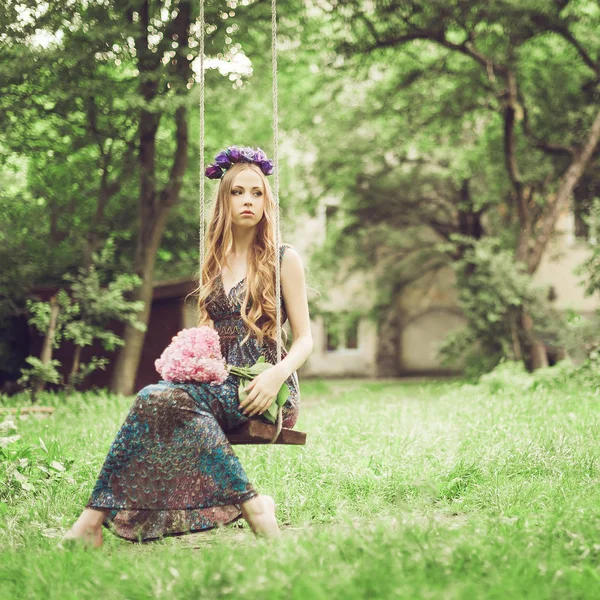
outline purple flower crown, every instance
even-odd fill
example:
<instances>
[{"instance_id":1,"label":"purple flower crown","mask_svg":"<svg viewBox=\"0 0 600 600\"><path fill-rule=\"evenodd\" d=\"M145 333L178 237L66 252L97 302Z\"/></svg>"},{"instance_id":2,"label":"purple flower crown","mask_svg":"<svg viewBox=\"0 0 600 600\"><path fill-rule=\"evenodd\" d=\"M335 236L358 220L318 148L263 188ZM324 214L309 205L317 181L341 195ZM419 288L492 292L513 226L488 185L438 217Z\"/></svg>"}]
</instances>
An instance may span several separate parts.
<instances>
[{"instance_id":1,"label":"purple flower crown","mask_svg":"<svg viewBox=\"0 0 600 600\"><path fill-rule=\"evenodd\" d=\"M267 159L265 152L259 148L254 149L250 147L240 148L236 146L231 146L216 155L214 163L209 165L206 169L205 174L209 179L221 179L226 170L236 163L253 163L260 167L265 176L273 174L273 162Z\"/></svg>"}]
</instances>

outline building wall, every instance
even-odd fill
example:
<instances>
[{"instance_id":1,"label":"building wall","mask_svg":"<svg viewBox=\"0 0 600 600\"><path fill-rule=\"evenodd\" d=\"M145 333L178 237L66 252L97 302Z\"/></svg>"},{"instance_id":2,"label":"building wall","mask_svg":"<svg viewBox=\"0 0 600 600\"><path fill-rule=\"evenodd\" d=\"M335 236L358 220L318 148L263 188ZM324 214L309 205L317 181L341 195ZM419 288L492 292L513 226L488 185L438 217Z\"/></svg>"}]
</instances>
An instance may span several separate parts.
<instances>
[{"instance_id":1,"label":"building wall","mask_svg":"<svg viewBox=\"0 0 600 600\"><path fill-rule=\"evenodd\" d=\"M564 213L560 216L557 226L557 233L554 237L534 277L534 281L541 286L554 288L556 298L553 305L560 310L572 309L583 314L591 314L600 308L600 303L598 297L584 295L584 276L574 274L575 269L581 265L591 254L590 248L584 240L576 239L574 235L574 219L572 213Z\"/></svg>"},{"instance_id":2,"label":"building wall","mask_svg":"<svg viewBox=\"0 0 600 600\"><path fill-rule=\"evenodd\" d=\"M454 272L449 266L434 272L428 273L404 289L398 300L398 309L401 323L400 350L398 358L398 365L400 373L437 372L451 371L452 369L443 365L438 357L439 347L448 334L464 327L466 322L458 307L458 295L454 285Z\"/></svg>"},{"instance_id":3,"label":"building wall","mask_svg":"<svg viewBox=\"0 0 600 600\"><path fill-rule=\"evenodd\" d=\"M317 210L315 217L299 220L294 230L285 238L295 247L302 257L305 265L308 287L307 294L309 301L317 303L320 312L339 313L346 311L359 311L367 313L375 301L376 291L374 287L375 272L365 273L349 273L347 266L343 262L338 265L335 281L316 281L312 278L309 267L311 253L325 242L327 229L327 207L339 206L340 200L334 197L323 198ZM333 350L327 348L327 332L325 326L325 319L321 314L311 315L311 330L314 344L313 351L305 363L298 371L299 377L305 376L344 377L375 376L377 368L376 362L377 350L377 324L364 316L358 322L357 348L349 348L343 338L340 348Z\"/></svg>"},{"instance_id":4,"label":"building wall","mask_svg":"<svg viewBox=\"0 0 600 600\"><path fill-rule=\"evenodd\" d=\"M404 289L397 301L397 309L400 331L398 362L398 373L422 373L451 371L449 367L442 365L437 351L448 334L464 327L467 323L459 308L453 270L446 268L422 278ZM583 276L575 275L574 271L591 253L586 241L575 239L574 218L568 210L560 216L554 236L534 278L535 284L545 287L553 286L556 297L555 306L560 310L572 309L584 315L590 315L600 309L599 298L584 296ZM341 349L327 352L325 342L326 334L323 318L315 317L311 325L315 344L313 352L301 372L313 376L350 376L360 374L371 376L376 375L376 363L378 334L376 325L365 318L359 324L358 349ZM334 312L361 308L368 312L374 300L374 269L371 273L355 274L328 288L319 303L321 309ZM312 235L297 238L323 241L326 228L323 205L319 218L311 225ZM306 246L306 261L310 255L310 246Z\"/></svg>"},{"instance_id":5,"label":"building wall","mask_svg":"<svg viewBox=\"0 0 600 600\"><path fill-rule=\"evenodd\" d=\"M304 376L328 376L351 377L376 376L377 331L375 324L366 319L360 321L358 327L358 348L341 348L337 350L327 350L326 343L326 334L323 322L323 317L319 316L311 320L311 330L314 344L313 351L306 362L298 372L300 378Z\"/></svg>"},{"instance_id":6,"label":"building wall","mask_svg":"<svg viewBox=\"0 0 600 600\"><path fill-rule=\"evenodd\" d=\"M438 356L439 347L448 334L463 328L466 322L463 316L455 309L444 307L428 309L406 322L402 330L399 359L400 371L407 373L441 371L447 371L452 370L442 365Z\"/></svg>"}]
</instances>

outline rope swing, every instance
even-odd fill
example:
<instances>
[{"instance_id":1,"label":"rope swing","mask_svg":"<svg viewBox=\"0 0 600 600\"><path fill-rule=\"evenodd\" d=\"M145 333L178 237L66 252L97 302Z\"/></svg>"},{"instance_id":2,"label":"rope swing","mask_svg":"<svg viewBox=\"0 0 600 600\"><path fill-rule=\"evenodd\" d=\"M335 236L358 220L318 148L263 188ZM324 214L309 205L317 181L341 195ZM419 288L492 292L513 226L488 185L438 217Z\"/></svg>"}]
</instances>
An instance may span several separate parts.
<instances>
[{"instance_id":1,"label":"rope swing","mask_svg":"<svg viewBox=\"0 0 600 600\"><path fill-rule=\"evenodd\" d=\"M279 251L281 242L279 200L278 134L278 94L277 71L277 23L276 0L271 1L272 103L274 184L273 191L276 206L275 219L275 234L276 244L275 259L276 281L277 363L281 362L282 349L281 328L281 296ZM199 231L199 274L200 285L202 285L202 270L205 258L205 191L204 184L205 162L204 157L205 135L205 90L204 67L205 41L205 23L204 0L200 0L200 10L199 14L200 28L200 87L199 102L200 130L199 149L200 156L199 179L200 218ZM265 432L271 432L274 426L263 423L254 422L246 424L245 433L229 436L232 443L264 443ZM282 432L282 406L278 406L276 432L267 443L277 443L300 444L305 443L298 435L306 437L300 432L294 432L290 430L284 430L285 436L279 436Z\"/></svg>"}]
</instances>

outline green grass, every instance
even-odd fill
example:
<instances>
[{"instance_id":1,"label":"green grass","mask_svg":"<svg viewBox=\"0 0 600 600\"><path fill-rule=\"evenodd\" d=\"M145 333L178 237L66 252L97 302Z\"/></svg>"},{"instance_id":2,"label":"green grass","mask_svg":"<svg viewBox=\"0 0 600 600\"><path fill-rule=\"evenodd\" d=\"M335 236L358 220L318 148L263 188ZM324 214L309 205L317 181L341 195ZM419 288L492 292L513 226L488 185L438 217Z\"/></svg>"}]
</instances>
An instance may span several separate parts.
<instances>
[{"instance_id":1,"label":"green grass","mask_svg":"<svg viewBox=\"0 0 600 600\"><path fill-rule=\"evenodd\" d=\"M273 545L254 538L248 527L232 527L140 545L128 543L104 531L104 546L101 550L60 552L54 548L61 534L77 518L90 493L108 448L133 399L100 394L81 394L67 398L46 394L40 403L57 406L53 417L14 419L18 430L0 434L22 436L5 447L0 473L0 598L191 598L445 598L600 598L600 387L584 380L547 377L526 380L510 374L492 376L477 387L456 382L403 383L358 380L302 381L302 410L297 428L309 433L306 447L236 446L237 452L257 490L274 496L284 537ZM4 404L17 404L19 399L4 399Z\"/></svg>"}]
</instances>

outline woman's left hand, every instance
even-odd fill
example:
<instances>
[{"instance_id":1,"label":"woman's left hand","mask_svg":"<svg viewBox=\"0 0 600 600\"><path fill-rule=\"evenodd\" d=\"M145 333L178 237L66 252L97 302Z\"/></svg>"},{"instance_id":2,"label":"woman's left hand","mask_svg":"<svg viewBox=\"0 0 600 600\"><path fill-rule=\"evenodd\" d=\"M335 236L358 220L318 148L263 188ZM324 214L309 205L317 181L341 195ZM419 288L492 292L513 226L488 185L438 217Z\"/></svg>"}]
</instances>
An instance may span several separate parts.
<instances>
[{"instance_id":1,"label":"woman's left hand","mask_svg":"<svg viewBox=\"0 0 600 600\"><path fill-rule=\"evenodd\" d=\"M253 378L245 388L248 393L247 397L240 404L239 408L242 413L247 416L251 416L265 412L276 399L279 391L286 378L275 365Z\"/></svg>"}]
</instances>

